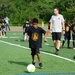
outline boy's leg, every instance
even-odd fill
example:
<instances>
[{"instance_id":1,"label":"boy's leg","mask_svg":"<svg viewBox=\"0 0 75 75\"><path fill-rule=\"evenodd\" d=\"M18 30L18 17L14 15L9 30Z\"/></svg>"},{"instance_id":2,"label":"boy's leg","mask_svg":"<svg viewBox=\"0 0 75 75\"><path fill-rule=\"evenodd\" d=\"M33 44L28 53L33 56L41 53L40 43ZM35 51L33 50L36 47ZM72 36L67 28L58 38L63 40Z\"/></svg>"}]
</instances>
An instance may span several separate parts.
<instances>
[{"instance_id":1,"label":"boy's leg","mask_svg":"<svg viewBox=\"0 0 75 75\"><path fill-rule=\"evenodd\" d=\"M34 48L31 48L31 52L32 60L32 64L35 65L35 53L36 55L35 50Z\"/></svg>"},{"instance_id":2,"label":"boy's leg","mask_svg":"<svg viewBox=\"0 0 75 75\"><path fill-rule=\"evenodd\" d=\"M70 39L68 39L67 44L68 44L68 48L70 48Z\"/></svg>"},{"instance_id":3,"label":"boy's leg","mask_svg":"<svg viewBox=\"0 0 75 75\"><path fill-rule=\"evenodd\" d=\"M6 28L4 28L4 31L6 37Z\"/></svg>"},{"instance_id":4,"label":"boy's leg","mask_svg":"<svg viewBox=\"0 0 75 75\"><path fill-rule=\"evenodd\" d=\"M6 25L6 32L7 30L7 23Z\"/></svg>"},{"instance_id":5,"label":"boy's leg","mask_svg":"<svg viewBox=\"0 0 75 75\"><path fill-rule=\"evenodd\" d=\"M73 49L75 49L75 35L72 35L73 41Z\"/></svg>"},{"instance_id":6,"label":"boy's leg","mask_svg":"<svg viewBox=\"0 0 75 75\"><path fill-rule=\"evenodd\" d=\"M24 36L23 40L26 41L26 37L27 33L22 34L24 35Z\"/></svg>"},{"instance_id":7,"label":"boy's leg","mask_svg":"<svg viewBox=\"0 0 75 75\"><path fill-rule=\"evenodd\" d=\"M65 41L64 39L62 43L62 49L64 47Z\"/></svg>"},{"instance_id":8,"label":"boy's leg","mask_svg":"<svg viewBox=\"0 0 75 75\"><path fill-rule=\"evenodd\" d=\"M40 54L37 54L38 62L41 63L41 59Z\"/></svg>"},{"instance_id":9,"label":"boy's leg","mask_svg":"<svg viewBox=\"0 0 75 75\"><path fill-rule=\"evenodd\" d=\"M8 28L10 31L10 27L8 23Z\"/></svg>"},{"instance_id":10,"label":"boy's leg","mask_svg":"<svg viewBox=\"0 0 75 75\"><path fill-rule=\"evenodd\" d=\"M62 43L62 46L63 48L66 40L66 36L64 36L64 39Z\"/></svg>"},{"instance_id":11,"label":"boy's leg","mask_svg":"<svg viewBox=\"0 0 75 75\"><path fill-rule=\"evenodd\" d=\"M40 68L44 68L43 67L41 60L40 52L39 48L36 48L36 52L38 60L39 66Z\"/></svg>"}]
</instances>

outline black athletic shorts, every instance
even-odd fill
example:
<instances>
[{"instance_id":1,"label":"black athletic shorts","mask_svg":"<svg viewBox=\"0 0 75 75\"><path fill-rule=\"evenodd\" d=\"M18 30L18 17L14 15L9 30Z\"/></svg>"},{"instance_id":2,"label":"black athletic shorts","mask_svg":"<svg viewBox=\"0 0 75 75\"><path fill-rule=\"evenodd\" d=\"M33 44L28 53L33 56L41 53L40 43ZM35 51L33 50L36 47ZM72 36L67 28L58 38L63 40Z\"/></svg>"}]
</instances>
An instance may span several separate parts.
<instances>
[{"instance_id":1,"label":"black athletic shorts","mask_svg":"<svg viewBox=\"0 0 75 75\"><path fill-rule=\"evenodd\" d=\"M75 40L75 35L72 35L72 39Z\"/></svg>"},{"instance_id":2,"label":"black athletic shorts","mask_svg":"<svg viewBox=\"0 0 75 75\"><path fill-rule=\"evenodd\" d=\"M40 52L39 48L31 48L31 55L33 56L39 54L40 54Z\"/></svg>"},{"instance_id":3,"label":"black athletic shorts","mask_svg":"<svg viewBox=\"0 0 75 75\"><path fill-rule=\"evenodd\" d=\"M55 40L61 40L61 32L53 32L52 35L52 39Z\"/></svg>"}]
</instances>

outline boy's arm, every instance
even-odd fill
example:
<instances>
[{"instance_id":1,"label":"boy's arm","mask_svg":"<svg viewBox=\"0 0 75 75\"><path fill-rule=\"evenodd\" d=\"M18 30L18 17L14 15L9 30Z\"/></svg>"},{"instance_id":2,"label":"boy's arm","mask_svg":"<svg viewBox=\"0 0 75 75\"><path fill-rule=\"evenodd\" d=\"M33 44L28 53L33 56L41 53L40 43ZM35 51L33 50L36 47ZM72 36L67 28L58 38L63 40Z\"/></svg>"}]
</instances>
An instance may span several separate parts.
<instances>
[{"instance_id":1,"label":"boy's arm","mask_svg":"<svg viewBox=\"0 0 75 75\"><path fill-rule=\"evenodd\" d=\"M44 42L47 42L47 33L45 33L44 36Z\"/></svg>"},{"instance_id":2,"label":"boy's arm","mask_svg":"<svg viewBox=\"0 0 75 75\"><path fill-rule=\"evenodd\" d=\"M44 35L44 42L47 42L47 37L46 39L47 35L47 32L43 29L41 27L41 31Z\"/></svg>"}]
</instances>

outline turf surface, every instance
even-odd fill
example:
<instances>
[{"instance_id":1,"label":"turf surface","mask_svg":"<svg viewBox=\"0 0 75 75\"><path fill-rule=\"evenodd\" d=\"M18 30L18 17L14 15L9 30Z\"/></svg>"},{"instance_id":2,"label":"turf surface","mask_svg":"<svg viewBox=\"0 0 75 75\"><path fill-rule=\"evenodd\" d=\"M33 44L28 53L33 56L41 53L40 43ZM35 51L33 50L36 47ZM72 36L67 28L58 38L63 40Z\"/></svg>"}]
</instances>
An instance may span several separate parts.
<instances>
[{"instance_id":1,"label":"turf surface","mask_svg":"<svg viewBox=\"0 0 75 75\"><path fill-rule=\"evenodd\" d=\"M30 53L31 54L29 49L23 48L23 47L28 47L28 42L23 42L23 38L22 33L18 32L17 33L15 32L13 33L12 31L10 34L10 31L7 35L7 38L4 38L0 39L0 68L0 75L23 75L27 74L29 75L29 73L27 73L26 69L27 65L31 63L31 57ZM75 74L75 62L72 62L67 60L61 59L57 57L54 57L54 56L43 53L41 53L41 57L43 64L44 68L43 69L39 69L38 64L37 58L36 61L36 69L35 73L34 73L31 75L36 74L40 75L38 74L45 75L43 74L48 75L63 75L61 74L66 75L64 74L69 75L69 74L71 75ZM72 60L74 60L73 57L75 54L75 50L71 49L67 49L66 47L66 43L65 46L65 48L61 49L60 48L60 52L59 56L66 58L68 58ZM54 54L55 51L52 40L50 39L52 38L48 38L48 42L46 43L43 42L43 48L41 50L42 52L51 53L49 54ZM72 46L72 41L71 43L71 48ZM9 44L12 43L16 45ZM20 46L24 46L22 47L18 47ZM3 43L6 42L9 42L7 43ZM1 42L1 41L3 41L5 42Z\"/></svg>"}]
</instances>

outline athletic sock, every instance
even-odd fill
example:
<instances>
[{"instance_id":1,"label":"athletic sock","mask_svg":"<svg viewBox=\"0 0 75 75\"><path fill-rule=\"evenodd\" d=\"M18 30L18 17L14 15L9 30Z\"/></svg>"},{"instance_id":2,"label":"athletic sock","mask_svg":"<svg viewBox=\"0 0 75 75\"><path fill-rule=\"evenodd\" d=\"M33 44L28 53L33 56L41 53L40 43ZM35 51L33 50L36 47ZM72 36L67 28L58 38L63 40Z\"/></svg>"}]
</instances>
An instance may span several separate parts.
<instances>
[{"instance_id":1,"label":"athletic sock","mask_svg":"<svg viewBox=\"0 0 75 75\"><path fill-rule=\"evenodd\" d=\"M56 48L56 51L58 51L60 50Z\"/></svg>"}]
</instances>

